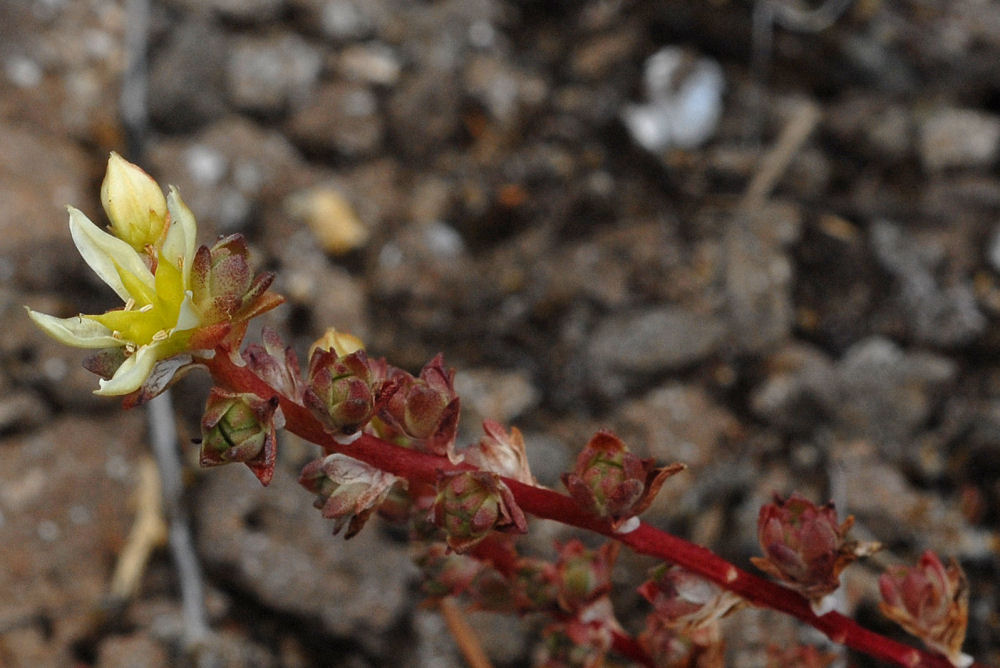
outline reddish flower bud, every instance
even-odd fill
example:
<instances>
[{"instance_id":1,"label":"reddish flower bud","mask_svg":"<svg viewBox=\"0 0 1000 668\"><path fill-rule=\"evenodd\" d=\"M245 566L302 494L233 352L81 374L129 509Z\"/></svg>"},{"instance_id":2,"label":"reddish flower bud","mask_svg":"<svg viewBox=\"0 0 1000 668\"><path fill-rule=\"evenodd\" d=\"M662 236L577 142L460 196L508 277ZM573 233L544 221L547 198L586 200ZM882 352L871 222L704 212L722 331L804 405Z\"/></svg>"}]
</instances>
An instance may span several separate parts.
<instances>
[{"instance_id":1,"label":"reddish flower bud","mask_svg":"<svg viewBox=\"0 0 1000 668\"><path fill-rule=\"evenodd\" d=\"M530 471L523 438L520 431L513 427L508 435L501 424L487 419L483 424L485 435L479 443L462 451L464 461L481 469L493 472L505 477L509 477L529 485L535 485L536 482Z\"/></svg>"},{"instance_id":2,"label":"reddish flower bud","mask_svg":"<svg viewBox=\"0 0 1000 668\"><path fill-rule=\"evenodd\" d=\"M665 625L689 636L697 645L710 645L719 641L718 620L744 604L742 598L695 574L677 566L661 565L651 572L651 579L638 588L639 593L650 602Z\"/></svg>"},{"instance_id":3,"label":"reddish flower bud","mask_svg":"<svg viewBox=\"0 0 1000 668\"><path fill-rule=\"evenodd\" d=\"M624 442L609 432L600 430L590 441L578 457L573 471L562 475L563 482L572 497L586 509L601 517L610 518L617 529L648 508L667 478L685 468L683 464L674 464L668 467L656 468L652 459L642 460L628 450Z\"/></svg>"},{"instance_id":4,"label":"reddish flower bud","mask_svg":"<svg viewBox=\"0 0 1000 668\"><path fill-rule=\"evenodd\" d=\"M927 647L942 654L956 667L970 665L973 659L961 652L968 620L968 586L964 574L958 564L952 559L946 568L934 553L929 550L923 553L916 567L892 566L878 579L883 602L879 605L882 613L922 640Z\"/></svg>"},{"instance_id":5,"label":"reddish flower bud","mask_svg":"<svg viewBox=\"0 0 1000 668\"><path fill-rule=\"evenodd\" d=\"M454 389L454 370L444 368L442 355L438 355L422 369L418 379L400 370L391 377L382 394L384 406L379 415L388 425L418 442L427 452L456 459L453 451L459 416L460 401Z\"/></svg>"},{"instance_id":6,"label":"reddish flower bud","mask_svg":"<svg viewBox=\"0 0 1000 668\"><path fill-rule=\"evenodd\" d=\"M265 272L254 277L250 269L249 246L241 235L235 234L220 239L210 248L202 246L195 253L191 269L191 288L195 305L207 323L221 323L225 322L242 323L280 304L284 299L266 291L275 278L271 272Z\"/></svg>"},{"instance_id":7,"label":"reddish flower bud","mask_svg":"<svg viewBox=\"0 0 1000 668\"><path fill-rule=\"evenodd\" d=\"M375 392L372 387L379 381L366 354L362 349L342 357L330 350L320 348L315 350L310 361L308 385L303 396L303 402L331 433L351 434L362 428L373 416L375 409Z\"/></svg>"},{"instance_id":8,"label":"reddish flower bud","mask_svg":"<svg viewBox=\"0 0 1000 668\"><path fill-rule=\"evenodd\" d=\"M511 492L496 474L483 471L464 471L439 474L436 497L431 512L432 521L446 532L448 546L459 553L466 552L487 536L492 530L526 532L527 526L525 516L517 505Z\"/></svg>"},{"instance_id":9,"label":"reddish flower bud","mask_svg":"<svg viewBox=\"0 0 1000 668\"><path fill-rule=\"evenodd\" d=\"M775 496L775 502L761 507L758 522L758 539L765 556L750 558L754 565L763 571L783 581L809 599L816 615L828 613L831 600L824 598L837 589L841 571L860 556L865 556L881 548L878 543L861 543L846 540L846 535L853 522L853 517L848 517L842 524L838 524L834 506L831 502L819 507L794 493L787 501Z\"/></svg>"},{"instance_id":10,"label":"reddish flower bud","mask_svg":"<svg viewBox=\"0 0 1000 668\"><path fill-rule=\"evenodd\" d=\"M566 612L574 613L610 592L611 588L611 574L621 543L609 542L596 550L587 549L580 540L572 540L564 545L558 546L559 558L556 567L557 596L560 607Z\"/></svg>"},{"instance_id":11,"label":"reddish flower bud","mask_svg":"<svg viewBox=\"0 0 1000 668\"><path fill-rule=\"evenodd\" d=\"M299 483L308 490L318 495L315 506L321 510L324 517L334 520L334 534L338 534L344 524L350 522L344 538L351 538L361 530L370 516L382 503L395 483L405 480L360 461L339 453L335 453L308 463L300 474Z\"/></svg>"},{"instance_id":12,"label":"reddish flower bud","mask_svg":"<svg viewBox=\"0 0 1000 668\"><path fill-rule=\"evenodd\" d=\"M265 486L269 483L273 474L276 452L276 427L283 427L283 419L278 409L278 397L265 400L253 394L228 392L219 388L213 388L208 398L202 424L200 464L207 467L236 462L244 462Z\"/></svg>"}]
</instances>

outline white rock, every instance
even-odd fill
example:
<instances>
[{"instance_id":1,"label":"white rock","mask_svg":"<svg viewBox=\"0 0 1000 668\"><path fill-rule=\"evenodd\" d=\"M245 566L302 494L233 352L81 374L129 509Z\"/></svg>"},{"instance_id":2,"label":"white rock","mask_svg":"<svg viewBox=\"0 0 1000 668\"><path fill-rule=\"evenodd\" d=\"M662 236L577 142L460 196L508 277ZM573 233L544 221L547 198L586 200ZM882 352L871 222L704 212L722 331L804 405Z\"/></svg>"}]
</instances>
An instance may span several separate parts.
<instances>
[{"instance_id":1,"label":"white rock","mask_svg":"<svg viewBox=\"0 0 1000 668\"><path fill-rule=\"evenodd\" d=\"M648 103L627 105L621 113L622 120L636 142L649 151L658 152L671 147L690 149L701 145L713 135L722 113L722 97L725 87L724 75L720 66L711 59L694 57L679 47L667 47L652 55L645 63L644 80Z\"/></svg>"}]
</instances>

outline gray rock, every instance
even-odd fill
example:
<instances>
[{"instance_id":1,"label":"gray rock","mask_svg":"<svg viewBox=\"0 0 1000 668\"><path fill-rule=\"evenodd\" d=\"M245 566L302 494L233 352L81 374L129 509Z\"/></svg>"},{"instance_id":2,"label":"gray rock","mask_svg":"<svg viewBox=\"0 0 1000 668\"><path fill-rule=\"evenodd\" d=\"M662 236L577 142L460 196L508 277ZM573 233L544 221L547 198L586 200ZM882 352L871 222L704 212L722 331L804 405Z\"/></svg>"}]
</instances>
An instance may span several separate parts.
<instances>
[{"instance_id":1,"label":"gray rock","mask_svg":"<svg viewBox=\"0 0 1000 668\"><path fill-rule=\"evenodd\" d=\"M985 330L987 322L977 303L971 282L964 280L941 286L934 271L944 258L944 249L938 244L906 233L903 228L887 221L878 221L871 228L872 245L879 262L897 278L899 286L898 298L909 326L917 341L944 346L951 346L969 343Z\"/></svg>"},{"instance_id":2,"label":"gray rock","mask_svg":"<svg viewBox=\"0 0 1000 668\"><path fill-rule=\"evenodd\" d=\"M519 416L534 407L540 401L540 394L527 373L521 370L503 370L483 367L458 369L455 380L455 388L461 399L462 416L461 425L471 441L477 441L482 434L481 424L483 420L491 419L506 425L510 424Z\"/></svg>"},{"instance_id":3,"label":"gray rock","mask_svg":"<svg viewBox=\"0 0 1000 668\"><path fill-rule=\"evenodd\" d=\"M30 290L65 289L67 273L83 264L73 249L65 206L71 203L92 216L93 220L100 221L95 198L87 185L89 171L86 156L73 142L0 122L0 144L4 147L0 154L0 216L0 280L5 285Z\"/></svg>"},{"instance_id":4,"label":"gray rock","mask_svg":"<svg viewBox=\"0 0 1000 668\"><path fill-rule=\"evenodd\" d=\"M151 145L148 154L148 162L156 172L170 175L170 182L178 187L184 199L199 221L199 243L210 242L216 235L243 231L252 220L257 207L263 203L278 206L285 196L309 178L297 150L279 133L264 129L245 119L237 117L226 117L210 126L193 138L166 139Z\"/></svg>"},{"instance_id":5,"label":"gray rock","mask_svg":"<svg viewBox=\"0 0 1000 668\"><path fill-rule=\"evenodd\" d=\"M195 19L179 23L168 33L160 49L155 51L150 71L149 87L156 93L148 97L150 119L159 127L171 132L195 129L222 116L226 111L225 88L225 56L228 44L224 34L206 20Z\"/></svg>"},{"instance_id":6,"label":"gray rock","mask_svg":"<svg viewBox=\"0 0 1000 668\"><path fill-rule=\"evenodd\" d=\"M833 362L820 350L801 343L791 343L766 359L767 378L752 393L750 399L751 409L758 415L777 427L795 433L805 433L828 420L833 410L837 392L837 378Z\"/></svg>"},{"instance_id":7,"label":"gray rock","mask_svg":"<svg viewBox=\"0 0 1000 668\"><path fill-rule=\"evenodd\" d=\"M984 168L995 164L1000 153L1000 117L971 109L943 108L934 112L922 121L919 130L919 148L922 161L925 167L932 172L948 168Z\"/></svg>"},{"instance_id":8,"label":"gray rock","mask_svg":"<svg viewBox=\"0 0 1000 668\"><path fill-rule=\"evenodd\" d=\"M231 50L226 68L227 88L231 102L242 110L264 114L276 114L305 101L316 83L322 67L323 59L320 52L303 39L293 34L286 33L275 37L244 37L238 40Z\"/></svg>"},{"instance_id":9,"label":"gray rock","mask_svg":"<svg viewBox=\"0 0 1000 668\"><path fill-rule=\"evenodd\" d=\"M275 290L286 297L291 305L299 307L308 315L308 323L303 323L304 349L330 326L367 340L369 328L366 306L366 296L360 279L341 267L332 265L317 244L314 235L303 227L287 237L279 249L278 260L280 264L275 284Z\"/></svg>"},{"instance_id":10,"label":"gray rock","mask_svg":"<svg viewBox=\"0 0 1000 668\"><path fill-rule=\"evenodd\" d=\"M613 397L635 382L632 376L640 377L680 369L700 361L720 350L728 333L725 323L713 314L700 314L678 306L663 306L646 310L610 314L604 317L593 332L586 352L591 385L601 394Z\"/></svg>"},{"instance_id":11,"label":"gray rock","mask_svg":"<svg viewBox=\"0 0 1000 668\"><path fill-rule=\"evenodd\" d=\"M502 59L485 55L475 55L466 63L463 74L465 91L479 101L495 120L503 127L512 127L519 119L525 110L535 108L544 101L548 94L548 86L543 79L513 67Z\"/></svg>"},{"instance_id":12,"label":"gray rock","mask_svg":"<svg viewBox=\"0 0 1000 668\"><path fill-rule=\"evenodd\" d=\"M888 543L904 541L916 543L922 549L930 549L962 558L991 560L994 556L993 537L988 531L971 526L957 504L946 501L940 496L915 488L897 468L881 460L877 449L863 440L835 443L832 456L841 472L847 506L842 512L856 515L861 525L872 532L877 539Z\"/></svg>"},{"instance_id":13,"label":"gray rock","mask_svg":"<svg viewBox=\"0 0 1000 668\"><path fill-rule=\"evenodd\" d=\"M324 36L336 40L358 40L370 35L374 27L374 19L366 9L367 3L356 0L327 0L323 3L320 13L320 25Z\"/></svg>"},{"instance_id":14,"label":"gray rock","mask_svg":"<svg viewBox=\"0 0 1000 668\"><path fill-rule=\"evenodd\" d=\"M747 351L759 351L781 342L789 336L794 319L794 310L791 295L793 268L782 247L784 239L792 240L797 236L798 212L785 209L785 216L774 216L773 223L762 225L763 216L757 216L757 225L741 217L735 218L727 227L723 244L726 298L726 313L730 320L732 333L738 348Z\"/></svg>"},{"instance_id":15,"label":"gray rock","mask_svg":"<svg viewBox=\"0 0 1000 668\"><path fill-rule=\"evenodd\" d=\"M191 12L213 12L230 19L244 23L264 23L278 18L285 7L285 0L166 0L166 3Z\"/></svg>"},{"instance_id":16,"label":"gray rock","mask_svg":"<svg viewBox=\"0 0 1000 668\"><path fill-rule=\"evenodd\" d=\"M73 644L92 631L94 605L106 595L110 566L124 543L135 513L127 503L136 486L134 468L147 432L141 412L118 412L97 422L93 417L61 416L40 430L6 439L0 452L0 531L3 542L3 557L8 567L0 569L0 588L6 594L0 602L0 616L8 630L17 629L12 638L5 629L3 656L5 665L73 665Z\"/></svg>"},{"instance_id":17,"label":"gray rock","mask_svg":"<svg viewBox=\"0 0 1000 668\"><path fill-rule=\"evenodd\" d=\"M682 462L690 466L695 474L716 459L719 447L739 433L739 423L731 412L717 403L708 393L698 386L679 383L669 383L623 405L615 421L621 424L620 435L636 453L643 457L652 457L661 463Z\"/></svg>"},{"instance_id":18,"label":"gray rock","mask_svg":"<svg viewBox=\"0 0 1000 668\"><path fill-rule=\"evenodd\" d=\"M913 434L931 415L941 391L954 381L957 371L955 364L945 357L922 351L907 352L888 339L871 337L851 347L837 364L837 400L834 405L836 422L841 433L876 440L888 456L895 458L903 454Z\"/></svg>"},{"instance_id":19,"label":"gray rock","mask_svg":"<svg viewBox=\"0 0 1000 668\"><path fill-rule=\"evenodd\" d=\"M14 391L5 391L0 398L0 432L31 429L41 425L50 418L50 408L35 392L24 390L16 390ZM93 380L96 384L96 376Z\"/></svg>"},{"instance_id":20,"label":"gray rock","mask_svg":"<svg viewBox=\"0 0 1000 668\"><path fill-rule=\"evenodd\" d=\"M459 107L461 95L455 76L450 71L425 68L405 78L394 90L388 102L388 114L391 134L405 153L411 156L424 156L447 142L459 128Z\"/></svg>"},{"instance_id":21,"label":"gray rock","mask_svg":"<svg viewBox=\"0 0 1000 668\"><path fill-rule=\"evenodd\" d=\"M123 636L115 635L107 637L100 643L95 664L96 668L165 668L170 665L168 654L165 648L146 634L141 632Z\"/></svg>"},{"instance_id":22,"label":"gray rock","mask_svg":"<svg viewBox=\"0 0 1000 668\"><path fill-rule=\"evenodd\" d=\"M376 97L367 86L344 82L335 82L323 86L289 119L288 128L290 136L305 151L311 153L336 153L345 158L361 158L371 155L378 149L384 134L384 126Z\"/></svg>"},{"instance_id":23,"label":"gray rock","mask_svg":"<svg viewBox=\"0 0 1000 668\"><path fill-rule=\"evenodd\" d=\"M345 47L340 53L337 62L337 69L345 79L371 84L385 86L393 86L398 82L402 69L402 62L392 47L380 42L352 44Z\"/></svg>"},{"instance_id":24,"label":"gray rock","mask_svg":"<svg viewBox=\"0 0 1000 668\"><path fill-rule=\"evenodd\" d=\"M331 535L332 526L312 505L312 496L297 484L291 472L280 464L270 486L264 490L241 465L208 471L197 500L198 546L209 567L225 574L232 583L277 610L317 620L329 634L357 642L377 657L393 651L385 636L396 626L409 607L408 597L409 585L416 572L405 545L395 544L379 533L375 519L350 541Z\"/></svg>"}]
</instances>

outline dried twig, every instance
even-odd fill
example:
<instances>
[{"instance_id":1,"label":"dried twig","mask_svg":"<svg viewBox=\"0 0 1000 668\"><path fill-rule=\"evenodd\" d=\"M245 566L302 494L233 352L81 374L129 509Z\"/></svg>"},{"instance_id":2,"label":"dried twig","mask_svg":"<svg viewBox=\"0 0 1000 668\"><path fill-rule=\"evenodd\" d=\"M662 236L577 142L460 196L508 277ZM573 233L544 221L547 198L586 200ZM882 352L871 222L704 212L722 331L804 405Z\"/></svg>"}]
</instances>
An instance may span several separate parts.
<instances>
[{"instance_id":1,"label":"dried twig","mask_svg":"<svg viewBox=\"0 0 1000 668\"><path fill-rule=\"evenodd\" d=\"M821 116L819 108L811 102L803 100L795 111L774 145L763 158L760 168L751 181L740 203L740 208L745 210L761 205L771 192L797 152L816 126Z\"/></svg>"},{"instance_id":2,"label":"dried twig","mask_svg":"<svg viewBox=\"0 0 1000 668\"><path fill-rule=\"evenodd\" d=\"M466 621L455 599L451 597L442 598L439 605L443 617L462 654L470 668L491 668L491 663L482 648L474 631Z\"/></svg>"},{"instance_id":3,"label":"dried twig","mask_svg":"<svg viewBox=\"0 0 1000 668\"><path fill-rule=\"evenodd\" d=\"M123 602L133 598L137 592L148 561L154 549L165 544L167 537L167 527L163 517L162 498L162 489L156 463L151 457L145 456L140 461L138 467L138 484L135 492L136 516L124 546L119 555L110 585L110 594L113 600Z\"/></svg>"}]
</instances>

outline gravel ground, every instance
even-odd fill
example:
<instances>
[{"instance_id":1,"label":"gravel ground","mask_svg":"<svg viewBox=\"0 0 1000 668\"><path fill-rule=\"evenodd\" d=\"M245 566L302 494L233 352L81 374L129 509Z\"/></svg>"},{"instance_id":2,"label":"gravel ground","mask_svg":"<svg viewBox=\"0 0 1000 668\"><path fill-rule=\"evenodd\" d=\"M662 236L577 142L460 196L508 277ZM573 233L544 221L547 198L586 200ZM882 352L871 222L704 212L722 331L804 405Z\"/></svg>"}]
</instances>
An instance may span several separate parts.
<instances>
[{"instance_id":1,"label":"gravel ground","mask_svg":"<svg viewBox=\"0 0 1000 668\"><path fill-rule=\"evenodd\" d=\"M266 318L302 351L329 324L356 334L398 366L415 370L440 350L459 373L464 441L472 441L485 416L518 425L525 433L537 477L552 486L594 429L611 427L642 455L687 463L691 471L670 480L646 519L703 543L742 565L754 554L756 509L776 491L829 499L857 518L855 535L888 545L873 565L849 568L841 607L877 629L895 633L875 610L877 566L913 559L925 548L959 559L972 581L968 653L1000 665L1000 362L1000 4L986 0L857 0L825 28L794 21L791 0L769 0L773 25L759 1L160 0L149 7L147 132L131 135L124 122L121 89L135 23L127 3L113 0L4 0L0 5L0 301L5 331L0 344L0 665L167 666L179 663L182 616L176 574L166 550L156 550L130 606L114 610L106 594L136 511L139 472L148 450L144 415L90 394L96 379L78 366L82 355L44 339L25 318L22 305L63 315L107 309L113 298L86 270L67 234L64 204L72 203L99 221L98 187L110 149L139 160L160 181L177 185L200 221L204 241L232 231L245 234L289 302ZM199 665L460 667L461 660L437 613L419 606L414 568L398 535L374 525L349 543L335 537L293 479L310 446L285 437L276 481L263 491L245 469L197 471L190 446L186 496L207 581L212 643ZM729 665L760 666L767 643L817 642L799 627L768 613L751 610L728 621ZM528 665L537 639L537 624L477 612L469 616L496 666ZM181 437L195 436L206 382L194 377L174 392ZM621 617L628 626L642 620L629 589L648 564L626 555L619 568ZM567 533L544 525L532 538L542 550Z\"/></svg>"}]
</instances>

